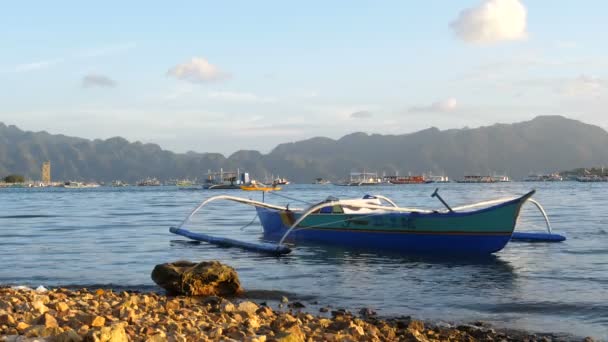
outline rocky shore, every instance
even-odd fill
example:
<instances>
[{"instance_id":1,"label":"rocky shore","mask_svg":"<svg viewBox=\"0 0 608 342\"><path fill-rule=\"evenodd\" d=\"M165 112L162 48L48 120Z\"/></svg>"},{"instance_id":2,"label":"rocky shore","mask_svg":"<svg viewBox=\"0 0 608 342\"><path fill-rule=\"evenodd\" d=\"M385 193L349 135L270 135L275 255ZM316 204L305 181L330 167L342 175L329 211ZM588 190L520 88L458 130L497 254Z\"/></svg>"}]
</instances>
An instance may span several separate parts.
<instances>
[{"instance_id":1,"label":"rocky shore","mask_svg":"<svg viewBox=\"0 0 608 342\"><path fill-rule=\"evenodd\" d=\"M345 310L333 310L324 306L315 315L305 311L306 306L299 302L291 302L285 296L272 307L265 302L255 303L241 285L235 269L216 261L193 262L178 261L155 266L150 277L169 294L116 291L109 289L57 289L0 288L0 341L105 342L148 341L152 342L175 341L237 341L260 342L268 341L287 342L322 341L569 341L576 338L513 332L497 331L482 323L458 326L430 324L407 317L395 319L379 319L371 309L362 309L356 316Z\"/></svg>"},{"instance_id":2,"label":"rocky shore","mask_svg":"<svg viewBox=\"0 0 608 342\"><path fill-rule=\"evenodd\" d=\"M133 341L293 341L552 341L555 337L530 334L501 332L485 326L466 325L450 327L430 326L420 321L405 318L384 320L375 318L374 312L363 310L356 316L342 310L328 312L326 317L301 311L302 304L288 302L286 298L274 308L242 298L229 300L215 296L167 296L154 293L117 292L102 289L92 290L83 289L73 290L59 288L43 291L24 289L0 288L0 341L50 341L65 342L88 341L110 342Z\"/></svg>"}]
</instances>

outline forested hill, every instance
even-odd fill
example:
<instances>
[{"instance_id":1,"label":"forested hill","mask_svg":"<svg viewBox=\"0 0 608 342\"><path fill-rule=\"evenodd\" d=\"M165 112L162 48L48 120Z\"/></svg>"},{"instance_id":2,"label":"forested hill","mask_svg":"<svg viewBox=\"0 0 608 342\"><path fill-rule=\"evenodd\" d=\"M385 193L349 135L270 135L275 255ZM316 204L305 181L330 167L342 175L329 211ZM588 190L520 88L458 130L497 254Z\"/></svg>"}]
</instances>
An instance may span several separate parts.
<instances>
[{"instance_id":1,"label":"forested hill","mask_svg":"<svg viewBox=\"0 0 608 342\"><path fill-rule=\"evenodd\" d=\"M133 182L146 177L156 177L164 180L174 178L202 178L208 169L216 170L222 167L226 170L240 168L261 179L266 174L279 174L298 182L309 182L317 177L336 179L344 178L351 170L364 169L389 174L426 173L445 174L453 178L459 178L466 174L506 174L514 178L523 178L531 172L548 172L584 167L608 165L608 133L602 128L559 116L542 116L529 121L512 124L499 124L471 129L453 129L441 131L435 127L409 134L391 135L353 133L336 140L319 137L297 142L280 144L267 155L254 151L238 151L228 157L215 153L173 153L153 144L132 143L120 137L103 140L91 140L39 132L30 132L0 123L0 176L12 173L23 174L32 179L40 179L40 168L43 161L51 160L53 179L109 181L117 179Z\"/></svg>"}]
</instances>

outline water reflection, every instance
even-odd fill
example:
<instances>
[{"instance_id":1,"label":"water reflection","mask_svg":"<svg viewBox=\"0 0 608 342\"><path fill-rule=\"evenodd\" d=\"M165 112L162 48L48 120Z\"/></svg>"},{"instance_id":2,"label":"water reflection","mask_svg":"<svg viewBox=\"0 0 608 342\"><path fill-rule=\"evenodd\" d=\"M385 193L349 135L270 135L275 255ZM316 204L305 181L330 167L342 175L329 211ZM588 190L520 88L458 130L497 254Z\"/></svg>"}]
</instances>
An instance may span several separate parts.
<instances>
[{"instance_id":1,"label":"water reflection","mask_svg":"<svg viewBox=\"0 0 608 342\"><path fill-rule=\"evenodd\" d=\"M277 258L231 248L222 248L192 241L169 234L168 228L177 224L202 200L222 192L198 191L179 191L170 188L94 189L77 190L33 189L1 189L0 194L0 260L12 266L0 272L0 284L20 284L34 286L112 284L126 288L155 288L149 274L156 264L180 259L199 260L221 260L236 268L246 289L270 290L272 294L284 291L306 298L315 298L325 304L356 309L367 306L384 315L413 314L421 318L446 318L456 321L486 319L516 328L565 331L604 338L608 337L608 286L607 250L606 245L608 210L604 200L608 184L585 185L574 183L534 184L538 191L535 197L548 211L555 232L565 234L569 240L560 244L511 244L494 256L467 259L433 256L408 256L366 251L354 251L337 247L300 245L288 256ZM359 197L366 193L381 193L406 206L440 207L439 203L428 195L435 189L432 185L354 189L343 187L285 186L284 195L316 203L330 195L342 198ZM241 230L254 217L255 211L248 206L219 204L205 209L192 223L190 230L249 241L258 241L262 231L258 223ZM521 194L530 190L530 184L512 183L483 186L460 184L441 185L442 196L453 206L509 195ZM523 230L544 229L543 218L532 208L525 207L517 228ZM284 198L267 196L267 202L282 205L305 206Z\"/></svg>"}]
</instances>

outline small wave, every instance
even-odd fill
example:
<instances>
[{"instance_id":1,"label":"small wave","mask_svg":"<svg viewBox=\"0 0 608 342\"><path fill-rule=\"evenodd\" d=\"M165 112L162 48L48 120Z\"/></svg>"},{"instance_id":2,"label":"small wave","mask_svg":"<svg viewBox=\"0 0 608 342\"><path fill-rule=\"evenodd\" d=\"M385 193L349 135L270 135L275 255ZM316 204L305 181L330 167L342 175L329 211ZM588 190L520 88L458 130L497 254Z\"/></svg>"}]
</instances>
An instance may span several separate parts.
<instances>
[{"instance_id":1,"label":"small wave","mask_svg":"<svg viewBox=\"0 0 608 342\"><path fill-rule=\"evenodd\" d=\"M24 214L22 215L0 215L0 219L18 219L37 218L46 218L59 217L55 215L31 214Z\"/></svg>"},{"instance_id":2,"label":"small wave","mask_svg":"<svg viewBox=\"0 0 608 342\"><path fill-rule=\"evenodd\" d=\"M164 290L158 286L154 285L143 285L145 284L137 285L122 285L111 283L104 284L100 283L94 283L92 284L70 284L58 286L54 286L51 288L64 288L76 290L85 288L90 290L103 289L110 289L114 291L121 291L144 292L164 292Z\"/></svg>"},{"instance_id":3,"label":"small wave","mask_svg":"<svg viewBox=\"0 0 608 342\"><path fill-rule=\"evenodd\" d=\"M537 275L533 276L523 275L519 276L522 278L535 279L543 279L557 281L570 282L574 282L578 283L583 282L594 282L602 284L608 284L608 279L604 278L592 277L577 277L565 276L561 274L557 276L541 276Z\"/></svg>"},{"instance_id":4,"label":"small wave","mask_svg":"<svg viewBox=\"0 0 608 342\"><path fill-rule=\"evenodd\" d=\"M114 216L142 216L155 215L159 213L155 212L126 212L124 213L111 213L107 216L113 217Z\"/></svg>"},{"instance_id":5,"label":"small wave","mask_svg":"<svg viewBox=\"0 0 608 342\"><path fill-rule=\"evenodd\" d=\"M528 314L532 313L563 316L562 315L570 316L573 315L592 317L596 319L608 317L608 304L600 303L586 303L582 302L578 303L539 302L522 302L518 303L514 302L512 303L490 304L465 304L460 307L492 313L524 313Z\"/></svg>"},{"instance_id":6,"label":"small wave","mask_svg":"<svg viewBox=\"0 0 608 342\"><path fill-rule=\"evenodd\" d=\"M594 255L601 254L605 255L608 254L608 250L607 248L603 248L601 249L597 249L577 250L564 250L563 252L564 254L583 255Z\"/></svg>"},{"instance_id":7,"label":"small wave","mask_svg":"<svg viewBox=\"0 0 608 342\"><path fill-rule=\"evenodd\" d=\"M33 236L34 235L26 234L17 234L3 233L2 236L3 239L12 238L29 238ZM10 244L12 244L11 242Z\"/></svg>"}]
</instances>

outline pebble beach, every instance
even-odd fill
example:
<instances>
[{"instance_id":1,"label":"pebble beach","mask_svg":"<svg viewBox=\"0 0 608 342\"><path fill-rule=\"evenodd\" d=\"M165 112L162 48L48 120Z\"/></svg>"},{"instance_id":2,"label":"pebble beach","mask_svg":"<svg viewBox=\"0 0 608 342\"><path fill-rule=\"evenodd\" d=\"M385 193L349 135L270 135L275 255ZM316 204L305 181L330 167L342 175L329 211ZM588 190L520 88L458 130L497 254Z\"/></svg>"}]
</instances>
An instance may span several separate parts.
<instances>
[{"instance_id":1,"label":"pebble beach","mask_svg":"<svg viewBox=\"0 0 608 342\"><path fill-rule=\"evenodd\" d=\"M407 317L388 319L378 319L374 313L363 311L355 315L343 310L331 311L324 315L302 311L302 305L288 302L286 298L273 309L264 302L257 303L244 297L227 299L215 296L198 297L180 296L168 296L157 293L115 292L110 289L71 289L57 288L48 290L18 289L5 287L0 289L0 341L47 341L70 342L84 341L107 342L138 341L305 341L546 341L593 340L519 332L498 331L482 323L448 326L419 321Z\"/></svg>"}]
</instances>

